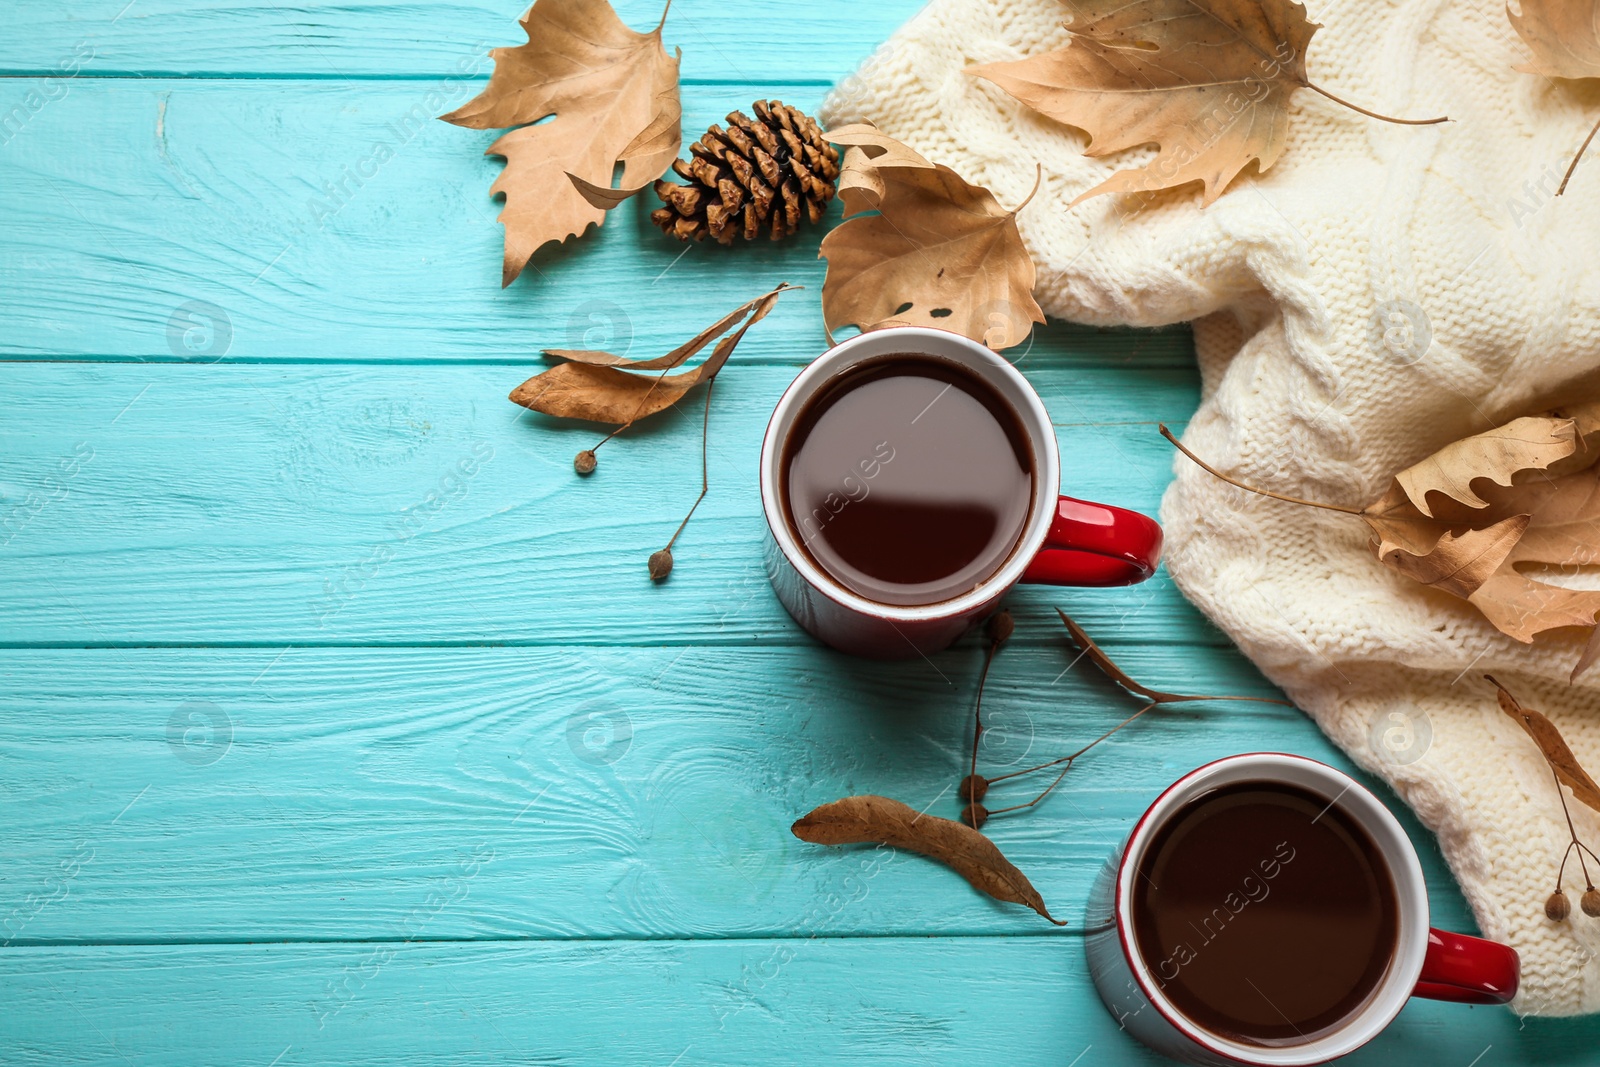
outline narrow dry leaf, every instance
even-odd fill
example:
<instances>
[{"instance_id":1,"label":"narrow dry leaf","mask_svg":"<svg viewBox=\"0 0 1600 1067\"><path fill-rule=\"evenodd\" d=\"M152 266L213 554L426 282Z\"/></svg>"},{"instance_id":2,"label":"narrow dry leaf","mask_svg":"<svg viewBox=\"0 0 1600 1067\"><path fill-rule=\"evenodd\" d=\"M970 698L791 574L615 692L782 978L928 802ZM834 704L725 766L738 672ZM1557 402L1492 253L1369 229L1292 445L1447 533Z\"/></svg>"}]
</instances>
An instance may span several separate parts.
<instances>
[{"instance_id":1,"label":"narrow dry leaf","mask_svg":"<svg viewBox=\"0 0 1600 1067\"><path fill-rule=\"evenodd\" d=\"M1577 678L1591 667L1600 657L1600 626L1597 626L1591 633L1583 651L1569 676L1569 684L1575 682Z\"/></svg>"},{"instance_id":2,"label":"narrow dry leaf","mask_svg":"<svg viewBox=\"0 0 1600 1067\"><path fill-rule=\"evenodd\" d=\"M677 156L681 143L677 53L668 55L661 43L662 25L645 35L629 30L606 0L538 0L521 21L529 39L526 45L491 50L496 64L489 85L480 95L442 119L474 130L519 126L494 142L485 154L505 157L506 167L491 187L491 194L505 194L505 206L499 217L506 229L502 285L510 284L541 245L581 234L591 223L601 224L608 210L657 179ZM623 166L619 189L610 188L616 166Z\"/></svg>"},{"instance_id":3,"label":"narrow dry leaf","mask_svg":"<svg viewBox=\"0 0 1600 1067\"><path fill-rule=\"evenodd\" d=\"M1343 101L1308 81L1305 54L1318 25L1309 21L1303 6L1290 0L1067 0L1072 38L1068 47L1017 61L968 67L967 73L989 80L1034 110L1084 131L1091 138L1085 153L1096 158L1154 142L1160 151L1145 167L1120 171L1076 198L1073 203L1104 193L1165 189L1199 181L1206 205L1214 201L1240 172L1253 163L1263 173L1278 160L1287 139L1289 101L1296 90L1306 87L1372 118L1387 118Z\"/></svg>"},{"instance_id":4,"label":"narrow dry leaf","mask_svg":"<svg viewBox=\"0 0 1600 1067\"><path fill-rule=\"evenodd\" d=\"M1542 713L1524 706L1492 676L1484 675L1486 679L1497 688L1500 709L1520 726L1536 744L1558 778L1571 789L1575 798L1596 811L1600 811L1600 788L1583 768L1562 737L1556 726Z\"/></svg>"},{"instance_id":5,"label":"narrow dry leaf","mask_svg":"<svg viewBox=\"0 0 1600 1067\"><path fill-rule=\"evenodd\" d=\"M1533 53L1531 61L1515 66L1517 70L1538 75L1568 79L1600 79L1600 0L1520 0L1521 15L1507 5L1507 15L1513 27ZM1598 119L1571 162L1557 190L1557 196L1562 194L1577 164L1600 128Z\"/></svg>"},{"instance_id":6,"label":"narrow dry leaf","mask_svg":"<svg viewBox=\"0 0 1600 1067\"><path fill-rule=\"evenodd\" d=\"M816 844L878 843L919 853L949 866L980 891L998 900L1025 905L1058 927L1067 924L1051 916L1040 894L989 838L971 827L951 820L923 814L898 801L875 795L857 795L819 806L790 827L797 838Z\"/></svg>"},{"instance_id":7,"label":"narrow dry leaf","mask_svg":"<svg viewBox=\"0 0 1600 1067\"><path fill-rule=\"evenodd\" d=\"M1081 627L1060 609L1056 608L1057 614L1067 629L1072 643L1105 674L1124 689L1149 699L1152 707L1160 704L1202 701L1244 701L1287 705L1288 702L1274 698L1243 695L1205 694L1185 694L1156 690L1136 681L1115 663Z\"/></svg>"},{"instance_id":8,"label":"narrow dry leaf","mask_svg":"<svg viewBox=\"0 0 1600 1067\"><path fill-rule=\"evenodd\" d=\"M829 261L822 299L826 330L854 324L865 332L891 321L957 332L1000 350L1020 343L1044 316L1031 293L1036 271L1016 225L1017 209L1007 212L987 189L969 184L951 169L932 163L869 125L856 125L829 132L829 140L848 146L839 183L846 219L822 240L819 256Z\"/></svg>"},{"instance_id":9,"label":"narrow dry leaf","mask_svg":"<svg viewBox=\"0 0 1600 1067\"><path fill-rule=\"evenodd\" d=\"M748 329L769 313L781 294L796 287L783 285L744 305L669 354L651 360L631 361L600 351L550 350L545 354L570 360L523 382L509 396L514 403L549 415L620 425L626 425L672 406L696 385L708 382L721 370ZM743 319L736 331L718 341L710 357L694 370L668 376L665 372L687 360ZM658 376L630 372L640 370L662 370Z\"/></svg>"},{"instance_id":10,"label":"narrow dry leaf","mask_svg":"<svg viewBox=\"0 0 1600 1067\"><path fill-rule=\"evenodd\" d=\"M1132 678L1112 661L1077 623L1057 607L1057 612L1066 627L1073 642L1104 673L1125 689L1157 701L1169 701L1186 699L1177 694L1163 692L1146 687Z\"/></svg>"}]
</instances>

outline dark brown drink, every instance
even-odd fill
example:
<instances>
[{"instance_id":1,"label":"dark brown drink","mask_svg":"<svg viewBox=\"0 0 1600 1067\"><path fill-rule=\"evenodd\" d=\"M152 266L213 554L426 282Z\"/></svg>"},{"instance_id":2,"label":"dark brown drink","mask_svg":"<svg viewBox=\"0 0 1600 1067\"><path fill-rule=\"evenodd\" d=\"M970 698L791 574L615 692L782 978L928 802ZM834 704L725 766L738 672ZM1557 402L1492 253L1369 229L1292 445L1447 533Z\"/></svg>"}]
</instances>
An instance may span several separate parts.
<instances>
[{"instance_id":1,"label":"dark brown drink","mask_svg":"<svg viewBox=\"0 0 1600 1067\"><path fill-rule=\"evenodd\" d=\"M1133 926L1139 955L1172 1004L1202 1029L1238 1041L1267 1047L1309 1042L1336 1027L1368 1003L1388 970L1398 940L1397 894L1386 863L1366 831L1328 799L1298 787L1276 782L1245 782L1222 787L1193 800L1173 816L1154 837L1138 869L1133 892Z\"/></svg>"},{"instance_id":2,"label":"dark brown drink","mask_svg":"<svg viewBox=\"0 0 1600 1067\"><path fill-rule=\"evenodd\" d=\"M961 595L993 576L1012 554L1026 524L1034 494L1032 454L1017 414L991 386L958 364L918 355L892 355L866 361L824 386L801 411L784 447L781 493L790 527L812 561L844 587L875 602L893 605L931 604Z\"/></svg>"}]
</instances>

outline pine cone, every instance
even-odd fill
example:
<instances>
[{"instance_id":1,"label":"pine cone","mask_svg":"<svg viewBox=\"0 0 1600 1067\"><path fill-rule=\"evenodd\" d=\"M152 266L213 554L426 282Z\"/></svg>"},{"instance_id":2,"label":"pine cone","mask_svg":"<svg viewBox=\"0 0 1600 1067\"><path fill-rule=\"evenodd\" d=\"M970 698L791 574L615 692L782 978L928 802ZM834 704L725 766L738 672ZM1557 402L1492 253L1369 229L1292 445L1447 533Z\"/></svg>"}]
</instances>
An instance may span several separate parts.
<instances>
[{"instance_id":1,"label":"pine cone","mask_svg":"<svg viewBox=\"0 0 1600 1067\"><path fill-rule=\"evenodd\" d=\"M813 224L822 218L827 203L834 197L840 158L815 121L799 110L776 101L754 103L756 120L737 110L728 115L726 131L715 124L690 148L691 158L673 163L673 171L689 184L656 181L655 192L667 206L653 212L651 218L663 231L684 240L701 240L708 234L726 246L737 236L753 240L765 227L774 241L796 232L803 217Z\"/></svg>"}]
</instances>

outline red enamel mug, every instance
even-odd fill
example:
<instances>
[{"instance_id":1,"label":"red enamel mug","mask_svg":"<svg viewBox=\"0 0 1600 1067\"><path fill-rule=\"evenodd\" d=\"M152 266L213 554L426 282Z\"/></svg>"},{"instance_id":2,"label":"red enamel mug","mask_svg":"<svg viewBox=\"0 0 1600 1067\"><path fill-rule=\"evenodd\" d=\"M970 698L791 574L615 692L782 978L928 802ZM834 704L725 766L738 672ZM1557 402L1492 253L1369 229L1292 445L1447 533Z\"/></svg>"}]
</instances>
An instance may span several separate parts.
<instances>
[{"instance_id":1,"label":"red enamel mug","mask_svg":"<svg viewBox=\"0 0 1600 1067\"><path fill-rule=\"evenodd\" d=\"M1163 533L1154 519L1130 510L1060 496L1060 458L1051 420L1037 393L1019 371L990 349L961 335L923 327L893 327L852 337L823 353L798 375L780 399L768 425L761 454L760 487L769 533L765 567L778 597L793 618L812 635L840 651L881 659L907 658L939 652L996 609L1002 597L1019 582L1096 587L1129 585L1151 577L1159 563ZM929 605L890 605L874 602L839 584L806 554L786 519L781 492L785 444L807 402L841 374L872 358L902 354L947 361L973 373L993 388L1016 415L1033 458L1033 499L1017 545L995 575L962 595Z\"/></svg>"},{"instance_id":2,"label":"red enamel mug","mask_svg":"<svg viewBox=\"0 0 1600 1067\"><path fill-rule=\"evenodd\" d=\"M1385 1029L1411 996L1470 1004L1506 1004L1515 997L1519 979L1519 957L1508 945L1431 928L1425 882L1416 852L1398 821L1371 792L1343 773L1314 760L1288 754L1256 753L1229 757L1197 768L1168 788L1141 817L1124 846L1103 869L1093 889L1086 918L1098 930L1085 939L1089 968L1100 996L1121 1027L1149 1047L1179 1061L1212 1067L1297 1067L1325 1062L1355 1051ZM1396 895L1398 938L1386 972L1363 1004L1343 1020L1302 1042L1268 1045L1249 1044L1209 1031L1184 1015L1164 994L1156 969L1139 952L1132 906L1134 882L1151 843L1172 815L1203 794L1234 783L1266 781L1298 786L1334 804L1369 835L1390 874Z\"/></svg>"}]
</instances>

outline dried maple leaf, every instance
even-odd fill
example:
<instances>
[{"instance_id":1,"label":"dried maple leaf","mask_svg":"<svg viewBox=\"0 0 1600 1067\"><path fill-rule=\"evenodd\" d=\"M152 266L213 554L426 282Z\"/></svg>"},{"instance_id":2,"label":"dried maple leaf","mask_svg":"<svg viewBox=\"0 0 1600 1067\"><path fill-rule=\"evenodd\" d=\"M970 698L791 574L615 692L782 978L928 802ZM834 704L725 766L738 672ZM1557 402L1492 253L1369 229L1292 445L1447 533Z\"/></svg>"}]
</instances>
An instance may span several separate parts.
<instances>
[{"instance_id":1,"label":"dried maple leaf","mask_svg":"<svg viewBox=\"0 0 1600 1067\"><path fill-rule=\"evenodd\" d=\"M1259 489L1222 474L1189 451L1163 426L1161 432L1196 463L1223 480L1269 497L1348 513L1361 518L1375 535L1370 547L1382 563L1418 582L1470 601L1496 629L1526 644L1543 632L1564 627L1595 628L1600 614L1600 590L1541 581L1541 572L1600 565L1600 402L1589 402L1538 416L1524 417L1452 443L1395 475L1383 496L1362 509L1332 505ZM1594 635L1571 674L1574 679L1600 658L1600 636Z\"/></svg>"},{"instance_id":2,"label":"dried maple leaf","mask_svg":"<svg viewBox=\"0 0 1600 1067\"><path fill-rule=\"evenodd\" d=\"M1534 54L1530 62L1517 65L1515 69L1528 73L1573 80L1600 78L1600 0L1521 0L1520 16L1507 5L1507 15L1513 27ZM1555 195L1563 193L1580 159L1600 128L1598 119L1567 168Z\"/></svg>"},{"instance_id":3,"label":"dried maple leaf","mask_svg":"<svg viewBox=\"0 0 1600 1067\"><path fill-rule=\"evenodd\" d=\"M1319 25L1309 21L1302 5L1285 0L1067 0L1072 38L1068 47L1021 60L968 67L967 73L989 80L1034 110L1084 131L1091 138L1085 153L1096 158L1153 142L1160 151L1145 167L1120 171L1077 197L1073 204L1102 193L1159 190L1202 181L1204 203L1209 204L1252 162L1263 173L1279 158L1287 137L1289 101L1296 90L1305 87L1370 117L1406 124L1436 123L1445 119L1399 120L1376 114L1339 98L1308 81L1305 50Z\"/></svg>"},{"instance_id":4,"label":"dried maple leaf","mask_svg":"<svg viewBox=\"0 0 1600 1067\"><path fill-rule=\"evenodd\" d=\"M602 351L547 349L544 355L565 360L560 365L528 379L509 394L512 402L546 414L624 426L672 406L694 386L711 381L727 361L748 329L769 313L781 294L796 287L783 285L740 307L685 343L663 356L648 360L630 360ZM690 359L713 340L720 337L709 358L693 370L674 375L665 373ZM659 369L660 374L648 375L635 372ZM722 336L743 320L734 333Z\"/></svg>"},{"instance_id":5,"label":"dried maple leaf","mask_svg":"<svg viewBox=\"0 0 1600 1067\"><path fill-rule=\"evenodd\" d=\"M608 210L657 179L676 158L681 144L677 53L668 55L661 43L662 25L645 35L629 30L606 0L537 0L521 21L530 41L522 46L492 49L495 67L488 87L478 96L442 119L474 130L519 126L492 143L486 154L505 157L506 167L491 187L491 194L505 194L505 206L499 217L506 229L502 285L510 284L541 245L581 234L591 223L601 224ZM610 188L617 165L623 167L619 189Z\"/></svg>"},{"instance_id":6,"label":"dried maple leaf","mask_svg":"<svg viewBox=\"0 0 1600 1067\"><path fill-rule=\"evenodd\" d=\"M1600 812L1600 788L1582 767L1554 724L1540 712L1523 706L1509 691L1491 676L1485 675L1486 679L1497 688L1500 709L1521 727L1536 744L1559 780L1571 789L1575 798L1595 810Z\"/></svg>"},{"instance_id":7,"label":"dried maple leaf","mask_svg":"<svg viewBox=\"0 0 1600 1067\"><path fill-rule=\"evenodd\" d=\"M932 327L960 333L998 350L1020 343L1044 316L1031 294L1036 271L1016 225L1017 209L1007 212L987 189L968 183L949 168L932 163L870 125L858 124L828 132L829 141L847 146L839 187L847 219L824 237L818 254L829 262L822 297L826 330L854 324L865 331L891 322Z\"/></svg>"},{"instance_id":8,"label":"dried maple leaf","mask_svg":"<svg viewBox=\"0 0 1600 1067\"><path fill-rule=\"evenodd\" d=\"M980 891L998 900L1025 905L1055 925L1067 925L1051 916L1043 900L1026 876L1006 858L988 837L973 828L951 820L923 814L898 801L875 795L858 795L822 805L795 822L791 828L797 838L816 844L878 843L912 851L948 865Z\"/></svg>"}]
</instances>

